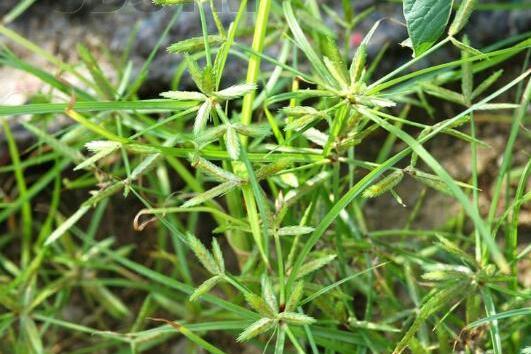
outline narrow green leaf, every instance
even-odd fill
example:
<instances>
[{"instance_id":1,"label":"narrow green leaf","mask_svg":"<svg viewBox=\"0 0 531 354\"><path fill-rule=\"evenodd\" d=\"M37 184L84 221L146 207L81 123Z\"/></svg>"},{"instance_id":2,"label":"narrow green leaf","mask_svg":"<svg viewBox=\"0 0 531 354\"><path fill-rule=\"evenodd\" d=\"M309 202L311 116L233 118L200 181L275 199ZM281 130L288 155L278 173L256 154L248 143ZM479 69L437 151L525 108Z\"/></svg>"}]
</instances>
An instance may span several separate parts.
<instances>
[{"instance_id":1,"label":"narrow green leaf","mask_svg":"<svg viewBox=\"0 0 531 354\"><path fill-rule=\"evenodd\" d=\"M52 234L48 236L45 242L45 246L50 245L62 236L90 210L90 206L82 206L71 216L58 227Z\"/></svg>"}]
</instances>

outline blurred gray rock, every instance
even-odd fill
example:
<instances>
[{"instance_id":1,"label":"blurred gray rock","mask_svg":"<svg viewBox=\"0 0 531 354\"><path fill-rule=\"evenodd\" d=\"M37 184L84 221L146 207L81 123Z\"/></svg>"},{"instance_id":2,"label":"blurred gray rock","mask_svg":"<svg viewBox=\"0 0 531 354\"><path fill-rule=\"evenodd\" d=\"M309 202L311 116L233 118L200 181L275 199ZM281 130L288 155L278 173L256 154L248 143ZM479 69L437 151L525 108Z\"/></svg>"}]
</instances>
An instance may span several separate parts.
<instances>
[{"instance_id":1,"label":"blurred gray rock","mask_svg":"<svg viewBox=\"0 0 531 354\"><path fill-rule=\"evenodd\" d=\"M68 60L75 55L75 45L80 42L86 44L96 52L101 48L107 48L117 55L125 49L129 38L137 25L139 29L131 55L136 68L140 68L158 41L162 32L175 11L175 7L158 7L153 5L150 0L38 0L30 9L13 24L15 29L32 40ZM358 12L369 6L376 5L376 11L356 29L362 36L376 20L385 18L371 43L370 50L374 55L387 41L391 46L381 69L385 72L400 63L409 59L411 54L409 50L395 45L407 38L406 27L399 22L405 23L400 5L376 0L364 0L355 2L355 10ZM199 16L192 5L186 5L181 15L160 50L152 66L144 94L150 96L158 90L166 88L171 81L180 57L176 55L166 55L165 48L170 44L189 37L201 35ZM474 45L480 48L510 35L531 30L531 11L479 11L472 16L469 34ZM221 17L223 22L228 24L234 17L239 1L235 0L217 0L218 7L222 12ZM244 77L244 67L239 60L229 60L227 73L227 81L237 81ZM3 0L0 4L0 12L5 13L16 4L18 0ZM330 6L341 12L341 1L326 1ZM254 2L250 0L249 11L254 9ZM439 61L445 57L433 58ZM212 23L212 31L216 29Z\"/></svg>"}]
</instances>

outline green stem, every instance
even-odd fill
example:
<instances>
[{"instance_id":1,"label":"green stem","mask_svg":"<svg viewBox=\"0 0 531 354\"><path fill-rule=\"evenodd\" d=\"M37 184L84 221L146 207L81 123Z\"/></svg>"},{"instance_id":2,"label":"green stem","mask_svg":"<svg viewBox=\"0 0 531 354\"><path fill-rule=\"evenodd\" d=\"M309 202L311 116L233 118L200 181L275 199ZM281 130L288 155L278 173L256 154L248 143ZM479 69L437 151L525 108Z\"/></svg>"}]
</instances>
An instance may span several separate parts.
<instances>
[{"instance_id":1,"label":"green stem","mask_svg":"<svg viewBox=\"0 0 531 354\"><path fill-rule=\"evenodd\" d=\"M278 232L274 231L274 237L276 253L277 258L278 272L280 288L280 302L281 304L285 303L285 279L284 262L283 257L282 246L279 237Z\"/></svg>"},{"instance_id":2,"label":"green stem","mask_svg":"<svg viewBox=\"0 0 531 354\"><path fill-rule=\"evenodd\" d=\"M259 4L252 47L254 53L263 53L265 38L272 1L270 0L261 0ZM259 249L263 249L263 242L260 227L260 221L254 196L250 185L243 185L242 191L250 225L253 237ZM241 121L243 125L248 125L252 122L253 104L255 97L255 90L245 96L243 102ZM253 55L249 61L246 83L255 84L258 79L260 71L261 55ZM233 163L235 172L241 175L246 174L246 167L241 163ZM246 148L248 140L246 136L241 136L242 149ZM266 265L268 263L266 258Z\"/></svg>"},{"instance_id":3,"label":"green stem","mask_svg":"<svg viewBox=\"0 0 531 354\"><path fill-rule=\"evenodd\" d=\"M203 34L204 42L206 57L207 66L210 67L212 66L211 51L210 53L209 38L207 24L205 13L202 3L202 1L197 0L196 2L199 10L201 23L202 30Z\"/></svg>"},{"instance_id":4,"label":"green stem","mask_svg":"<svg viewBox=\"0 0 531 354\"><path fill-rule=\"evenodd\" d=\"M259 5L252 47L253 52L259 53L263 52L266 33L272 1L270 0L261 0ZM254 84L257 82L260 71L261 57L260 55L253 55L249 60L246 83ZM253 90L244 97L241 122L246 125L251 124L253 109L253 102L255 97L255 93ZM242 140L245 146L247 139L244 136Z\"/></svg>"}]
</instances>

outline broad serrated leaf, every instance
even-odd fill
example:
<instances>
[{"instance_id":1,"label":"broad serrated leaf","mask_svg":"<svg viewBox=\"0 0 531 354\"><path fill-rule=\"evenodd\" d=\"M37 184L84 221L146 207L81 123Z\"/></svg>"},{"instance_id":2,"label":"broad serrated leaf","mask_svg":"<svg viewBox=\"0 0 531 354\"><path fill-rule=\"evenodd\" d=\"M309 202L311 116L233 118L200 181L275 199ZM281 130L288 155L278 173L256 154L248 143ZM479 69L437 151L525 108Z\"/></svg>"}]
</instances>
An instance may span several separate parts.
<instances>
[{"instance_id":1,"label":"broad serrated leaf","mask_svg":"<svg viewBox=\"0 0 531 354\"><path fill-rule=\"evenodd\" d=\"M404 15L406 19L408 32L413 46L414 52L417 57L432 47L444 32L449 20L451 12L453 0L403 0Z\"/></svg>"}]
</instances>

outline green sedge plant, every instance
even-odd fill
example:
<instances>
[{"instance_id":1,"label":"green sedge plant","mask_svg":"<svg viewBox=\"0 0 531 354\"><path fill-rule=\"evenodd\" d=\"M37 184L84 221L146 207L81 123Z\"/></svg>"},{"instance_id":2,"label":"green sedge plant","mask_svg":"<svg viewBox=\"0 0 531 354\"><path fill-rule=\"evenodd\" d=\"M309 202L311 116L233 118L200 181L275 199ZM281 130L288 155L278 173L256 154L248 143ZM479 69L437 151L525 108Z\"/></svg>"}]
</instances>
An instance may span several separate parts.
<instances>
[{"instance_id":1,"label":"green sedge plant","mask_svg":"<svg viewBox=\"0 0 531 354\"><path fill-rule=\"evenodd\" d=\"M531 163L517 159L517 146L529 146L528 108L531 92L529 61L531 39L528 32L482 48L474 48L463 32L472 13L481 7L476 1L404 0L403 7L413 59L377 79L377 69L391 43L369 56L369 47L383 20L375 22L355 49L349 39L359 23L372 13L373 7L356 14L350 1L341 1L341 11L317 1L259 0L253 13L247 0L241 1L231 24L224 25L215 0L154 0L175 13L136 78L131 60L125 55L115 66L117 80L111 80L88 48L78 45L79 66L66 63L8 27L34 1L23 1L3 18L0 33L9 44L0 51L0 64L39 78L49 88L25 106L0 106L0 117L11 164L0 167L0 175L12 191L0 190L0 309L0 353L146 353L167 350L176 343L184 343L186 352L231 353L248 346L265 353L424 353L475 352L512 353L529 351L530 292L519 279L520 266L529 258L529 247L522 238L518 217L530 200L528 188ZM166 53L180 59L171 88L152 99L139 98L153 59L182 12L182 5L193 3L198 11L202 34L172 44ZM478 135L477 116L483 111L509 114L509 131L486 214L480 207L478 149L489 147ZM430 142L442 136L470 147L471 178L461 181L452 176L430 151ZM442 195L459 204L459 212L442 226L431 229L413 228L428 195ZM391 208L408 208L406 225L387 225L382 229L372 229L365 214L373 199L390 197ZM104 230L111 211L119 204L140 206L122 226L150 235L153 245L140 237L125 243ZM17 56L10 45L30 51L52 67L78 79L75 86ZM21 151L9 124L22 115L30 117L19 123L35 137L36 144ZM419 69L414 66L448 46L459 54L455 60ZM246 75L233 84L226 85L227 62L234 60L245 63ZM408 178L422 191L412 206L406 205L400 187ZM521 71L512 77L502 71L504 62L521 59ZM56 132L49 131L48 124L62 114L72 123ZM67 194L73 191L86 197L73 208L66 205ZM456 115L437 112L432 105L443 102L455 108ZM69 312L76 303L87 318L76 321ZM45 196L48 204L44 217L36 211L36 204ZM328 17L340 28L341 36L324 25ZM378 157L368 157L363 148L377 145ZM189 75L194 88L183 88L183 74ZM50 167L35 177L30 171L44 164ZM147 245L148 256L136 252ZM207 224L209 235L199 235Z\"/></svg>"}]
</instances>

